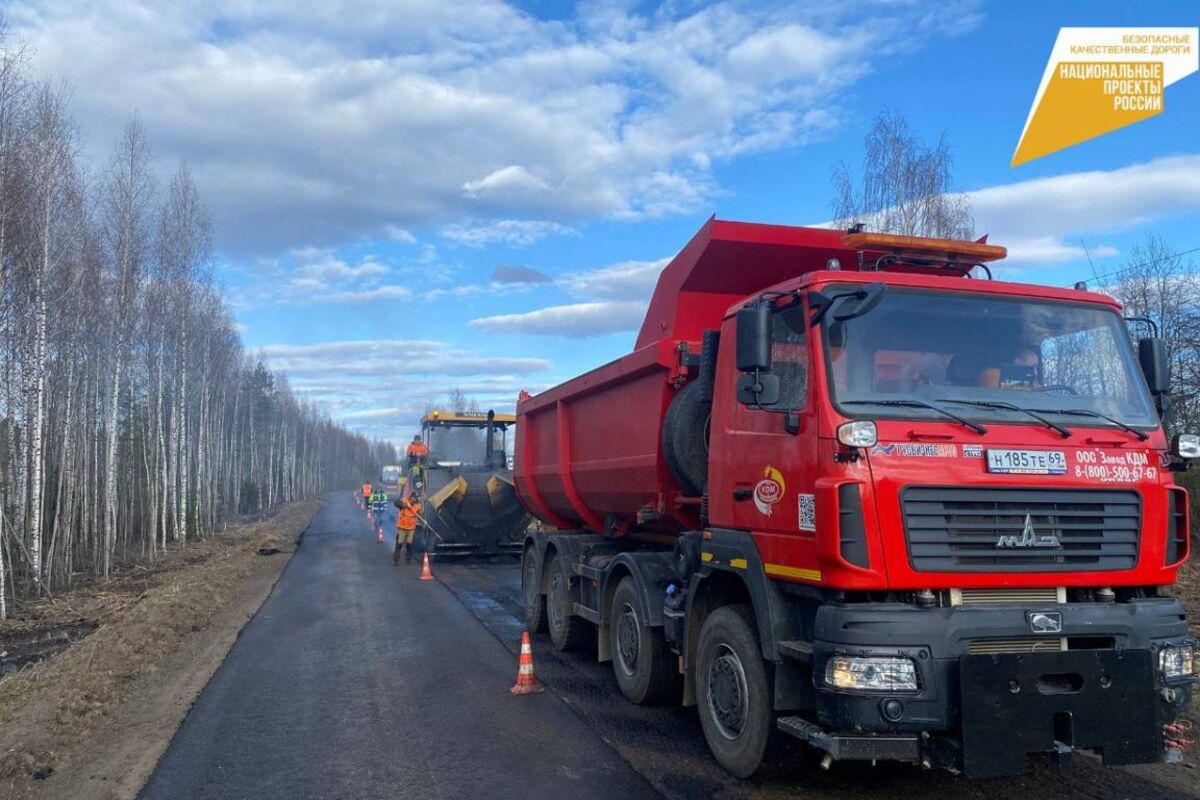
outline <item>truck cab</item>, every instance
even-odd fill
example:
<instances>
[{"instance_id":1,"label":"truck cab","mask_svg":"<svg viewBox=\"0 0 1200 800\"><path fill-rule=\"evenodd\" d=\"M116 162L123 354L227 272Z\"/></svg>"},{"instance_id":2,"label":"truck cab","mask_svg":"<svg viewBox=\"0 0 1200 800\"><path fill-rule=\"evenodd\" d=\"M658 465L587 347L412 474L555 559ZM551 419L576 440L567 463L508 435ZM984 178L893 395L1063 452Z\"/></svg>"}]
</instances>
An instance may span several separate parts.
<instances>
[{"instance_id":1,"label":"truck cab","mask_svg":"<svg viewBox=\"0 0 1200 800\"><path fill-rule=\"evenodd\" d=\"M713 298L684 297L684 289L706 265L700 253L678 274L664 273L647 319L678 335L657 350L663 383L658 482L632 517L592 485L587 454L575 458L566 477L592 522L585 544L552 546L545 536L527 542L527 565L557 548L572 553L573 567L558 585L574 613L600 626L600 657L628 669L629 648L677 654L684 702L696 704L713 755L735 775L757 769L770 729L798 737L825 752L825 760L900 760L982 776L1019 774L1035 752L1066 762L1076 749L1094 750L1111 766L1177 758L1163 730L1192 699L1194 645L1179 601L1162 594L1189 553L1188 497L1172 478L1200 448L1195 436L1168 441L1163 423L1170 409L1163 343L1152 336L1134 344L1116 301L1089 291L993 281L986 265L1004 254L991 244L788 228L761 232L764 238L794 242L792 276L762 285L699 322L681 319L680 310L712 309ZM558 525L569 521L547 501L518 448L517 484L534 512ZM584 397L604 396L600 386L630 386L636 350L623 369L591 373ZM614 605L613 573L637 584L641 607ZM546 597L527 593L527 602L543 603L554 635L555 584L542 579ZM556 397L560 437L564 429L566 393ZM672 534L669 560L653 544ZM633 635L624 609L642 612ZM674 281L675 304L659 296Z\"/></svg>"},{"instance_id":2,"label":"truck cab","mask_svg":"<svg viewBox=\"0 0 1200 800\"><path fill-rule=\"evenodd\" d=\"M974 742L1017 728L1056 726L1055 742L1103 750L1110 759L1127 757L1128 728L1112 725L1113 701L1101 683L1127 673L1163 690L1121 710L1126 725L1137 723L1151 741L1164 723L1153 711L1186 707L1191 677L1167 672L1177 648L1190 648L1179 602L1159 595L1188 554L1187 496L1171 479L1175 463L1118 307L1110 298L1083 292L921 274L821 271L770 289L746 313L741 306L723 320L721 340L742 342L717 356L707 514L715 535L747 531L770 579L842 591L839 601L812 608L811 666L818 720L834 727L882 733L963 727ZM986 774L1023 770L1024 750L986 746L963 750L968 771ZM1027 694L989 683L997 673L1012 675ZM756 345L769 356L763 363L736 362ZM766 348L751 328L765 315Z\"/></svg>"}]
</instances>

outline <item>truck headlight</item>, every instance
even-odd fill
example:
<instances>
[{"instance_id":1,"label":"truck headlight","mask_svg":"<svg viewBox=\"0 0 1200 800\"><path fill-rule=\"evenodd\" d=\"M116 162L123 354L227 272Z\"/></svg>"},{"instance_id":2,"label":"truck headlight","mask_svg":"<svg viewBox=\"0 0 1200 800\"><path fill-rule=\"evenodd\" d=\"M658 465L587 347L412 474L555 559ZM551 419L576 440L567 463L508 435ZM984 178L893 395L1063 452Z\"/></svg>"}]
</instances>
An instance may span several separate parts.
<instances>
[{"instance_id":1,"label":"truck headlight","mask_svg":"<svg viewBox=\"0 0 1200 800\"><path fill-rule=\"evenodd\" d=\"M1176 436L1173 449L1176 455L1183 459L1195 459L1200 457L1200 435L1192 434L1180 434Z\"/></svg>"},{"instance_id":2,"label":"truck headlight","mask_svg":"<svg viewBox=\"0 0 1200 800\"><path fill-rule=\"evenodd\" d=\"M873 447L877 442L877 429L874 421L866 420L860 420L845 423L839 426L836 432L837 440L843 445L850 447L862 447L866 448Z\"/></svg>"},{"instance_id":3,"label":"truck headlight","mask_svg":"<svg viewBox=\"0 0 1200 800\"><path fill-rule=\"evenodd\" d=\"M826 663L825 682L834 688L853 691L915 691L919 689L915 663L909 658L865 656L835 656Z\"/></svg>"},{"instance_id":4,"label":"truck headlight","mask_svg":"<svg viewBox=\"0 0 1200 800\"><path fill-rule=\"evenodd\" d=\"M1194 676L1195 644L1165 645L1160 651L1159 658L1159 668L1164 678L1169 679L1175 679Z\"/></svg>"}]
</instances>

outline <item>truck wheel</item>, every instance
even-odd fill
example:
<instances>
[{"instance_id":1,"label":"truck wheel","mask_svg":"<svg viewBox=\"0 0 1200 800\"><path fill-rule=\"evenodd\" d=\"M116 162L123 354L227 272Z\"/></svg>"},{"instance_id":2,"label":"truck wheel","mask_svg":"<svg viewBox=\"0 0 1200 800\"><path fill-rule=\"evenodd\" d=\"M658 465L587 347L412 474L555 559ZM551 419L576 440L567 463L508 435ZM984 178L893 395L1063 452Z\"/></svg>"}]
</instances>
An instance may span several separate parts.
<instances>
[{"instance_id":1,"label":"truck wheel","mask_svg":"<svg viewBox=\"0 0 1200 800\"><path fill-rule=\"evenodd\" d=\"M524 550L522 557L522 585L524 604L524 616L527 629L534 634L546 631L546 602L545 597L541 592L540 577L536 555L534 548L530 547Z\"/></svg>"},{"instance_id":2,"label":"truck wheel","mask_svg":"<svg viewBox=\"0 0 1200 800\"><path fill-rule=\"evenodd\" d=\"M704 734L712 753L723 768L738 778L746 778L755 772L761 763L770 735L773 719L772 698L749 606L739 604L718 608L706 618L700 633L695 664L698 708Z\"/></svg>"},{"instance_id":3,"label":"truck wheel","mask_svg":"<svg viewBox=\"0 0 1200 800\"><path fill-rule=\"evenodd\" d=\"M569 561L556 552L548 566L549 586L546 600L547 622L548 631L553 647L560 652L581 648L586 642L588 637L587 622L571 613L572 602L569 589L571 576Z\"/></svg>"},{"instance_id":4,"label":"truck wheel","mask_svg":"<svg viewBox=\"0 0 1200 800\"><path fill-rule=\"evenodd\" d=\"M634 578L627 576L620 581L614 594L611 610L609 630L613 669L618 684L623 694L631 701L638 704L660 703L677 697L680 689L680 678L675 659L668 647L661 627L654 628L646 626L639 611L639 594Z\"/></svg>"}]
</instances>

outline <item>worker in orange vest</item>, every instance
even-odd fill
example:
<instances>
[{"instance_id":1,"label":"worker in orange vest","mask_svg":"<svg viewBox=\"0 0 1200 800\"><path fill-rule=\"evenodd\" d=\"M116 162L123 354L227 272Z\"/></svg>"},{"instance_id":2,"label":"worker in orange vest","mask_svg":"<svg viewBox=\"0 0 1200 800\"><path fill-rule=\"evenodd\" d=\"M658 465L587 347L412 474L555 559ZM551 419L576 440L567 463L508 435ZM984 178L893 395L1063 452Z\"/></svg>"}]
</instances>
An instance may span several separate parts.
<instances>
[{"instance_id":1,"label":"worker in orange vest","mask_svg":"<svg viewBox=\"0 0 1200 800\"><path fill-rule=\"evenodd\" d=\"M414 467L423 466L428 452L428 447L422 440L420 435L416 435L406 449L406 454L410 467Z\"/></svg>"},{"instance_id":2,"label":"worker in orange vest","mask_svg":"<svg viewBox=\"0 0 1200 800\"><path fill-rule=\"evenodd\" d=\"M416 489L415 483L421 480L421 472L426 460L429 450L420 435L414 435L412 442L406 447L406 457L411 478L408 485Z\"/></svg>"},{"instance_id":3,"label":"worker in orange vest","mask_svg":"<svg viewBox=\"0 0 1200 800\"><path fill-rule=\"evenodd\" d=\"M411 465L423 463L424 459L428 452L428 447L422 440L420 435L414 435L412 442L406 447L406 455Z\"/></svg>"},{"instance_id":4,"label":"worker in orange vest","mask_svg":"<svg viewBox=\"0 0 1200 800\"><path fill-rule=\"evenodd\" d=\"M363 500L365 504L369 504L372 491L372 485L369 481L363 483L361 488Z\"/></svg>"},{"instance_id":5,"label":"worker in orange vest","mask_svg":"<svg viewBox=\"0 0 1200 800\"><path fill-rule=\"evenodd\" d=\"M402 547L404 551L405 563L412 564L412 549L416 530L423 506L420 500L419 494L414 491L407 496L401 497L395 501L398 511L396 522L396 533L395 548L393 556L393 565L398 566Z\"/></svg>"}]
</instances>

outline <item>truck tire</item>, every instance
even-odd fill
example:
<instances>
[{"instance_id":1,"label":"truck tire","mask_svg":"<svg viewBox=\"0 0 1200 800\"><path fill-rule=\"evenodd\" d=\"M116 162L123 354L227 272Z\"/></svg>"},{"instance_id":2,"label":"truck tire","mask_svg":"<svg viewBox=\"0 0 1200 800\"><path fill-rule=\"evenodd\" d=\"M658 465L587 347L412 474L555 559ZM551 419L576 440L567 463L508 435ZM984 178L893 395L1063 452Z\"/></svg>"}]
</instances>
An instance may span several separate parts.
<instances>
[{"instance_id":1,"label":"truck tire","mask_svg":"<svg viewBox=\"0 0 1200 800\"><path fill-rule=\"evenodd\" d=\"M700 381L692 381L681 388L671 402L664 418L662 429L662 447L664 459L685 493L690 496L698 497L702 495L707 481L708 459L708 430L711 405L702 401L702 387Z\"/></svg>"},{"instance_id":2,"label":"truck tire","mask_svg":"<svg viewBox=\"0 0 1200 800\"><path fill-rule=\"evenodd\" d=\"M668 647L661 627L650 627L644 624L639 609L640 594L633 578L627 575L620 581L614 594L610 614L609 634L613 669L618 685L627 699L638 704L660 703L677 698L681 687L681 679L675 658Z\"/></svg>"},{"instance_id":3,"label":"truck tire","mask_svg":"<svg viewBox=\"0 0 1200 800\"><path fill-rule=\"evenodd\" d=\"M566 651L578 649L587 643L590 634L588 622L572 614L572 602L569 589L571 577L570 561L559 553L555 553L548 566L549 584L546 601L547 625L552 645L557 651Z\"/></svg>"},{"instance_id":4,"label":"truck tire","mask_svg":"<svg viewBox=\"0 0 1200 800\"><path fill-rule=\"evenodd\" d=\"M522 555L522 586L524 606L524 615L526 627L531 634L546 632L546 600L541 591L541 577L539 573L536 553L534 547L526 547Z\"/></svg>"},{"instance_id":5,"label":"truck tire","mask_svg":"<svg viewBox=\"0 0 1200 800\"><path fill-rule=\"evenodd\" d=\"M771 691L754 627L752 612L746 604L719 607L705 619L699 637L695 667L698 709L705 737L714 756L724 769L738 778L746 778L755 772L761 763L769 740L774 717Z\"/></svg>"}]
</instances>

